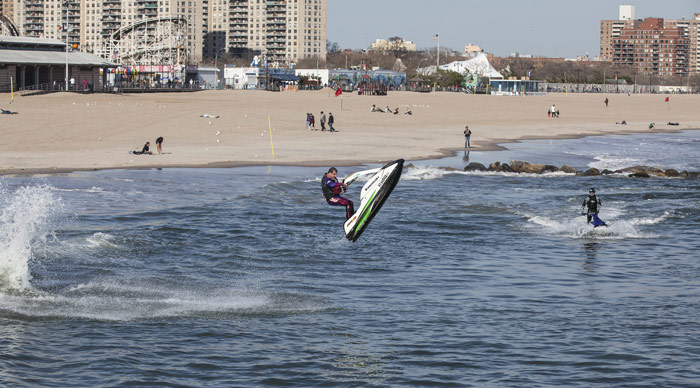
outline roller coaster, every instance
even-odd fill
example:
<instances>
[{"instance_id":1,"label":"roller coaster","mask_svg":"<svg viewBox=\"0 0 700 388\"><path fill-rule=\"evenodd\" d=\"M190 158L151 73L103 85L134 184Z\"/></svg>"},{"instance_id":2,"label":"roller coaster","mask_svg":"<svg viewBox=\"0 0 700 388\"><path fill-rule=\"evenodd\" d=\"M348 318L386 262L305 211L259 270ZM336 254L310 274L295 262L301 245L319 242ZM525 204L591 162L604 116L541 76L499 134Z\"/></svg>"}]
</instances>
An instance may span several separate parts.
<instances>
[{"instance_id":1,"label":"roller coaster","mask_svg":"<svg viewBox=\"0 0 700 388\"><path fill-rule=\"evenodd\" d=\"M105 42L100 54L103 58L125 65L173 65L186 62L187 51L186 46L186 35L187 21L184 17L163 16L144 19L123 27L113 32L107 42Z\"/></svg>"},{"instance_id":2,"label":"roller coaster","mask_svg":"<svg viewBox=\"0 0 700 388\"><path fill-rule=\"evenodd\" d=\"M10 18L4 15L0 14L0 35L11 36L20 36L20 32Z\"/></svg>"}]
</instances>

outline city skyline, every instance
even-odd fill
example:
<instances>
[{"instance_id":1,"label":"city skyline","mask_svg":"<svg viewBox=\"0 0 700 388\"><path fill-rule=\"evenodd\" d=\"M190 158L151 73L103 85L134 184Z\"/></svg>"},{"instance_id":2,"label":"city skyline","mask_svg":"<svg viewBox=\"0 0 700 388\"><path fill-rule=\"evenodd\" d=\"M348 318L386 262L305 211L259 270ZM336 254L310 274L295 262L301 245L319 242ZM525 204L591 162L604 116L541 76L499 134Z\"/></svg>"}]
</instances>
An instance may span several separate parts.
<instances>
[{"instance_id":1,"label":"city skyline","mask_svg":"<svg viewBox=\"0 0 700 388\"><path fill-rule=\"evenodd\" d=\"M570 2L551 0L539 0L531 2L508 0L486 2L451 0L436 0L436 6L428 7L416 0L329 0L327 38L339 44L342 49L366 49L378 38L385 39L395 36L414 42L419 50L436 46L435 34L439 34L440 45L461 52L467 44L472 43L497 56L507 56L514 52L536 56L572 58L587 54L592 58L598 55L600 50L600 20L617 19L619 15L619 5L630 4L636 7L636 18L657 17L668 19L692 19L695 12L700 12L700 3L693 0L673 0L662 3L654 0L623 1L591 0L584 6ZM473 12L479 16L469 17Z\"/></svg>"}]
</instances>

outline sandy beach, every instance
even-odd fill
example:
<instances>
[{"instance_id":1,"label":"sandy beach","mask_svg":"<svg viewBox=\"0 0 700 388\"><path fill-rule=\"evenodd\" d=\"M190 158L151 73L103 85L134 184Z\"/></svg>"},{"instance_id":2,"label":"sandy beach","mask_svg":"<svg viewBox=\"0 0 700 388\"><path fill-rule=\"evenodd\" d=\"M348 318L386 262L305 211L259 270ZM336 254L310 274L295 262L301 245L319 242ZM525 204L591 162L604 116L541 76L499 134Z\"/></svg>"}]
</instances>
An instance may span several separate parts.
<instances>
[{"instance_id":1,"label":"sandy beach","mask_svg":"<svg viewBox=\"0 0 700 388\"><path fill-rule=\"evenodd\" d=\"M700 128L700 95L670 95L670 103L665 102L666 95L571 94L549 94L545 96L492 96L445 92L434 94L394 92L387 96L361 96L347 93L337 98L329 88L318 91L285 92L275 93L260 91L206 91L202 92L118 95L60 93L40 96L15 97L10 105L10 94L0 95L0 107L19 113L15 115L0 115L0 174L38 173L117 168L189 167L217 167L270 164L318 166L375 163L400 158L412 160L440 157L464 149L463 127L468 124L472 132L472 151L498 149L498 144L518 139L574 137L604 134L648 131L649 122L656 123L655 131L671 131ZM164 136L163 155L132 155L129 150L140 150L147 140L155 154L155 138ZM320 111L333 114L337 133L320 132ZM308 111L316 116L316 131L305 130L305 116ZM369 112L373 103L378 107L399 108L399 114ZM547 111L553 103L560 111L560 118L548 118ZM678 122L680 126L668 126L667 122ZM610 102L607 108L604 103L606 96ZM413 115L404 114L409 107ZM628 125L618 125L624 119ZM199 117L205 114L218 117Z\"/></svg>"}]
</instances>

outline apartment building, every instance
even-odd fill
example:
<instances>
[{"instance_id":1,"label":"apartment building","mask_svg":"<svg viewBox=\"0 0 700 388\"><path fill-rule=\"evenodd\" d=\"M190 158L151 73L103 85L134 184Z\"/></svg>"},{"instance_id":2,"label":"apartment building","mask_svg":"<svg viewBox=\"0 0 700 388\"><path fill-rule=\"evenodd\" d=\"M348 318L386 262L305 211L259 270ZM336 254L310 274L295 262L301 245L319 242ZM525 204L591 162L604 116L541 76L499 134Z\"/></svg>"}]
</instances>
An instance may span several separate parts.
<instances>
[{"instance_id":1,"label":"apartment building","mask_svg":"<svg viewBox=\"0 0 700 388\"><path fill-rule=\"evenodd\" d=\"M208 58L215 58L222 49L237 55L248 51L260 54L270 61L281 63L290 63L302 58L313 57L325 58L326 52L327 0L211 0L211 6L209 32L205 43L204 56Z\"/></svg>"},{"instance_id":2,"label":"apartment building","mask_svg":"<svg viewBox=\"0 0 700 388\"><path fill-rule=\"evenodd\" d=\"M615 63L636 65L639 71L652 73L656 75L678 75L682 76L688 73L700 73L700 13L695 13L693 19L663 19L659 18L635 19L634 14L634 6L625 5L620 7L620 18L616 20L600 20L600 56L602 60Z\"/></svg>"},{"instance_id":3,"label":"apartment building","mask_svg":"<svg viewBox=\"0 0 700 388\"><path fill-rule=\"evenodd\" d=\"M220 56L222 52L241 53L248 51L263 55L266 59L280 63L289 63L305 57L326 57L326 0L1 0L4 14L10 16L23 36L55 38L66 41L78 50L102 55L108 58L110 54L106 49L112 34L121 28L135 26L140 29L138 38L145 42L158 43L158 35L169 18L185 18L187 23L186 31L180 42L189 53L189 63L193 64Z\"/></svg>"},{"instance_id":4,"label":"apartment building","mask_svg":"<svg viewBox=\"0 0 700 388\"><path fill-rule=\"evenodd\" d=\"M617 64L634 66L640 74L667 76L684 76L688 74L689 67L689 40L682 28L674 27L664 28L664 19L656 18L647 18L631 27L622 29L618 37L613 38L613 63Z\"/></svg>"}]
</instances>

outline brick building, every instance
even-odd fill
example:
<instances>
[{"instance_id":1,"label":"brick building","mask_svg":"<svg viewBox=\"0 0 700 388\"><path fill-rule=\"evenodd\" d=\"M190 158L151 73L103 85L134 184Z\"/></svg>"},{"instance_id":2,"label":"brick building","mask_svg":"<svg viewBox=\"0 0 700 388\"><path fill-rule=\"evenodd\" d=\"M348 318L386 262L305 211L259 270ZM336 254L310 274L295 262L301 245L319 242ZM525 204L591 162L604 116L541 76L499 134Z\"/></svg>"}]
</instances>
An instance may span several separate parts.
<instances>
[{"instance_id":1,"label":"brick building","mask_svg":"<svg viewBox=\"0 0 700 388\"><path fill-rule=\"evenodd\" d=\"M600 20L600 56L602 60L618 64L627 64L636 66L641 73L660 75L685 75L689 73L700 73L700 13L695 13L693 19L664 19L658 18L634 19L634 6L620 6L620 16L618 20Z\"/></svg>"},{"instance_id":2,"label":"brick building","mask_svg":"<svg viewBox=\"0 0 700 388\"><path fill-rule=\"evenodd\" d=\"M685 76L689 73L690 40L681 27L665 27L664 19L658 18L648 18L641 21L636 21L629 27L621 29L619 36L612 38L612 63L614 64L634 66L639 74L666 76Z\"/></svg>"}]
</instances>

